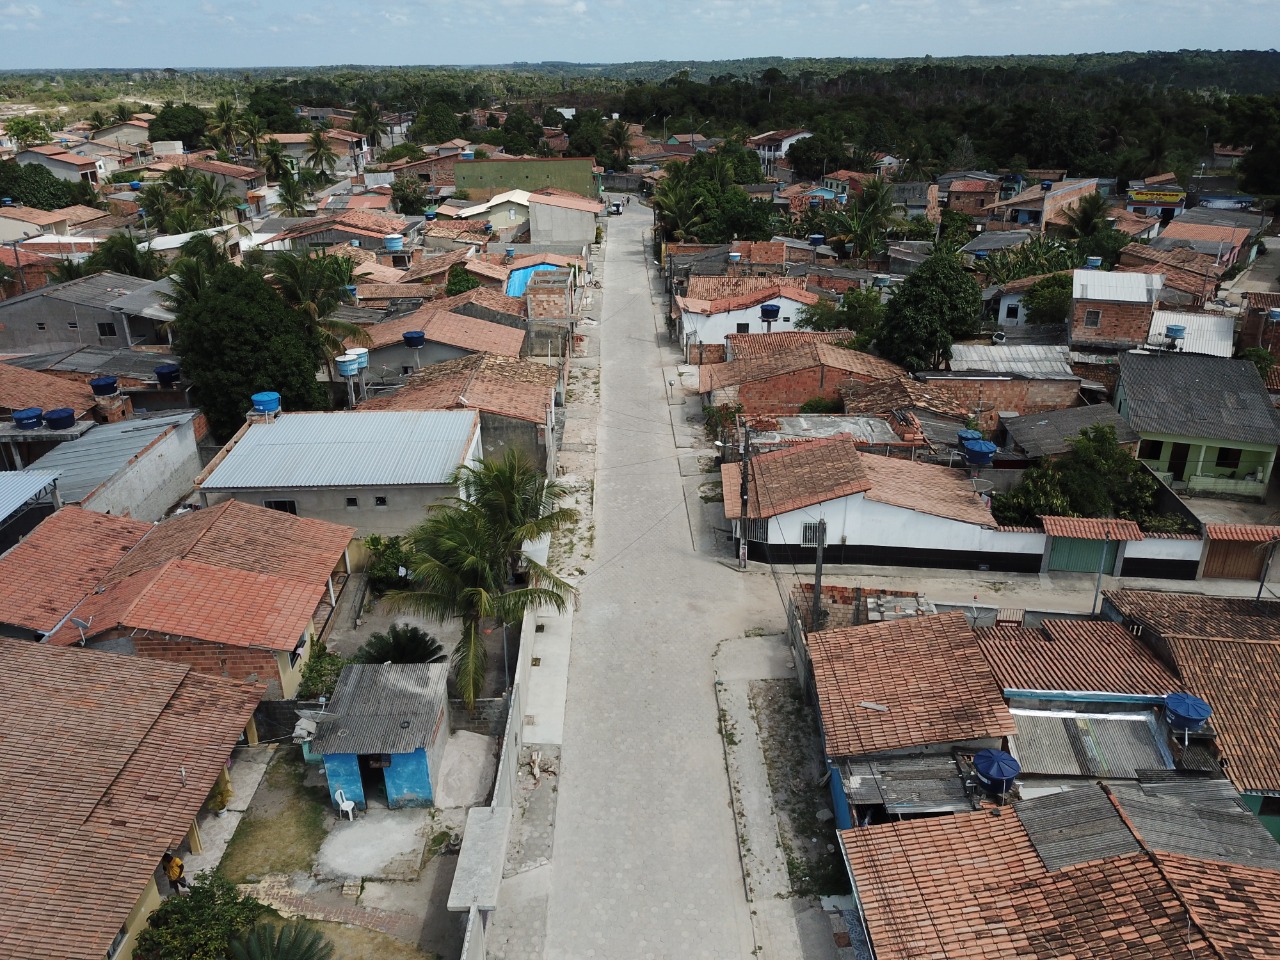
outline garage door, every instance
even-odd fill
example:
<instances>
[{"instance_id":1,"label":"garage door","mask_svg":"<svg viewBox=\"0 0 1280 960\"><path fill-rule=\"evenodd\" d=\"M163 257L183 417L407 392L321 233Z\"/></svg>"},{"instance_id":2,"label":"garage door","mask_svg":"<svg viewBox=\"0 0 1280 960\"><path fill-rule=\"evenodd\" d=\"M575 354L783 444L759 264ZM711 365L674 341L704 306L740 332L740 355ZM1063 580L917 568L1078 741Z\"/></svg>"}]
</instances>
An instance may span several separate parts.
<instances>
[{"instance_id":1,"label":"garage door","mask_svg":"<svg viewBox=\"0 0 1280 960\"><path fill-rule=\"evenodd\" d=\"M1270 544L1224 540L1210 540L1203 571L1203 578L1214 578L1256 580L1260 577Z\"/></svg>"},{"instance_id":2,"label":"garage door","mask_svg":"<svg viewBox=\"0 0 1280 960\"><path fill-rule=\"evenodd\" d=\"M1110 574L1114 567L1119 545L1117 541L1100 540L1064 537L1053 537L1051 545L1049 571L1097 573L1101 560L1104 573Z\"/></svg>"}]
</instances>

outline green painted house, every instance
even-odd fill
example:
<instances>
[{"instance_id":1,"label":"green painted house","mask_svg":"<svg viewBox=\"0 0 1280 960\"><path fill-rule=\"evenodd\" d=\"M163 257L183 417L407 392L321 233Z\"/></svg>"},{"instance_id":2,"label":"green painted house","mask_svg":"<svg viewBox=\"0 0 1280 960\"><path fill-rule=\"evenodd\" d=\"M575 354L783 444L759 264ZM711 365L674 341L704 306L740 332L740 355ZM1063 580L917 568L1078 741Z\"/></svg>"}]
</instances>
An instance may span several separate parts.
<instances>
[{"instance_id":1,"label":"green painted house","mask_svg":"<svg viewBox=\"0 0 1280 960\"><path fill-rule=\"evenodd\" d=\"M1226 496L1264 500L1280 443L1280 419L1257 370L1250 361L1173 352L1127 352L1120 355L1120 374L1115 397L1116 407L1140 436L1138 457L1172 487L1186 495Z\"/></svg>"},{"instance_id":2,"label":"green painted house","mask_svg":"<svg viewBox=\"0 0 1280 960\"><path fill-rule=\"evenodd\" d=\"M460 160L455 164L454 173L457 188L472 191L502 192L512 190L536 191L546 187L554 187L596 200L600 195L600 180L594 170L594 160L590 158L508 158L509 159Z\"/></svg>"}]
</instances>

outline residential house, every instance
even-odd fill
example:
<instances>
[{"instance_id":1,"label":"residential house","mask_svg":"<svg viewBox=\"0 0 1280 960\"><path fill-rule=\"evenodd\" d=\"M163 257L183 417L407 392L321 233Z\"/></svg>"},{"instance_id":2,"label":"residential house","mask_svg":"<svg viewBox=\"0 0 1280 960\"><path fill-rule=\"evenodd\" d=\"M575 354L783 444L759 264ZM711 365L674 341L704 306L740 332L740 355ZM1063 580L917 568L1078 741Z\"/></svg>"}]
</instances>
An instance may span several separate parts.
<instances>
[{"instance_id":1,"label":"residential house","mask_svg":"<svg viewBox=\"0 0 1280 960\"><path fill-rule=\"evenodd\" d=\"M1087 195L1097 192L1099 182L1095 179L1078 179L1055 182L1044 180L1007 199L995 201L983 209L989 220L988 229L996 229L998 225L1016 224L1030 227L1042 234L1057 214L1076 204Z\"/></svg>"},{"instance_id":2,"label":"residential house","mask_svg":"<svg viewBox=\"0 0 1280 960\"><path fill-rule=\"evenodd\" d=\"M1082 432L1099 427L1108 427L1112 429L1120 446L1135 456L1140 438L1130 425L1110 404L1100 403L1023 416L1004 418L1000 420L1001 438L1011 451L1033 460L1057 457L1070 452Z\"/></svg>"},{"instance_id":3,"label":"residential house","mask_svg":"<svg viewBox=\"0 0 1280 960\"><path fill-rule=\"evenodd\" d=\"M603 202L552 188L545 188L529 195L527 203L531 242L535 244L564 244L589 245L596 241L597 217L603 212Z\"/></svg>"},{"instance_id":4,"label":"residential house","mask_svg":"<svg viewBox=\"0 0 1280 960\"><path fill-rule=\"evenodd\" d=\"M195 482L203 503L210 505L232 499L280 510L296 516L355 525L361 534L399 535L421 520L427 508L457 494L449 479L458 468L481 459L480 418L472 411L387 412L366 410L354 411L280 414L270 419L246 422Z\"/></svg>"},{"instance_id":5,"label":"residential house","mask_svg":"<svg viewBox=\"0 0 1280 960\"><path fill-rule=\"evenodd\" d=\"M8 471L0 473L0 551L9 550L59 506L56 487L57 476L43 472Z\"/></svg>"},{"instance_id":6,"label":"residential house","mask_svg":"<svg viewBox=\"0 0 1280 960\"><path fill-rule=\"evenodd\" d=\"M203 465L199 447L209 433L204 415L194 410L98 425L72 441L59 443L27 469L57 472L59 496L63 504L76 504L91 511L158 522L189 493Z\"/></svg>"},{"instance_id":7,"label":"residential house","mask_svg":"<svg viewBox=\"0 0 1280 960\"><path fill-rule=\"evenodd\" d=\"M772 285L749 293L728 296L713 300L703 300L682 296L675 296L675 304L680 313L678 332L687 356L694 357L699 344L722 344L729 333L771 332L775 322L782 329L789 329L804 307L815 305L821 298L818 294L794 286Z\"/></svg>"},{"instance_id":8,"label":"residential house","mask_svg":"<svg viewBox=\"0 0 1280 960\"><path fill-rule=\"evenodd\" d=\"M934 391L948 394L977 420L979 430L994 430L1002 413L1028 414L1045 412L1080 405L1081 378L1071 369L1069 351L1065 346L1047 345L986 345L958 344L952 347L948 371L921 371L914 376Z\"/></svg>"},{"instance_id":9,"label":"residential house","mask_svg":"<svg viewBox=\"0 0 1280 960\"><path fill-rule=\"evenodd\" d=\"M149 142L149 122L135 118L129 120L116 123L98 130L91 135L94 140L111 144L120 144L139 145Z\"/></svg>"},{"instance_id":10,"label":"residential house","mask_svg":"<svg viewBox=\"0 0 1280 960\"><path fill-rule=\"evenodd\" d=\"M224 186L233 194L242 200L253 201L260 201L266 197L260 190L266 183L264 172L258 168L209 158L184 155L179 157L168 157L155 166L181 166L201 174L212 177L220 186ZM262 215L263 211L258 205L257 215Z\"/></svg>"},{"instance_id":11,"label":"residential house","mask_svg":"<svg viewBox=\"0 0 1280 960\"><path fill-rule=\"evenodd\" d=\"M792 145L801 140L813 135L808 131L793 129L773 130L746 139L746 146L756 151L767 173L780 160L785 158Z\"/></svg>"},{"instance_id":12,"label":"residential house","mask_svg":"<svg viewBox=\"0 0 1280 960\"><path fill-rule=\"evenodd\" d=\"M976 179L960 179L951 182L947 190L947 208L969 216L983 217L987 207L996 202L999 197L1001 185L999 181Z\"/></svg>"},{"instance_id":13,"label":"residential house","mask_svg":"<svg viewBox=\"0 0 1280 960\"><path fill-rule=\"evenodd\" d=\"M67 236L71 230L70 218L65 212L49 211L22 205L0 205L0 242L7 243L24 240L34 236L47 235Z\"/></svg>"},{"instance_id":14,"label":"residential house","mask_svg":"<svg viewBox=\"0 0 1280 960\"><path fill-rule=\"evenodd\" d=\"M1031 571L1039 570L1046 542L1042 533L998 531L986 500L975 492L965 473L945 467L860 453L858 439L848 436L814 440L748 458L745 525L743 521L742 464L726 462L722 467L725 517L732 522L736 539L745 528L748 558L771 562L812 562L819 544L819 520L826 520L824 555L826 562Z\"/></svg>"},{"instance_id":15,"label":"residential house","mask_svg":"<svg viewBox=\"0 0 1280 960\"><path fill-rule=\"evenodd\" d=\"M54 956L68 960L129 960L148 919L162 901L162 856L169 851L202 848L196 817L217 783L225 783L233 747L250 722L262 688L199 673L185 665L1 639L0 652L6 665L0 688L8 712L0 764L6 775L8 813L0 826L0 871L11 880L0 937L0 953L12 960L41 960Z\"/></svg>"},{"instance_id":16,"label":"residential house","mask_svg":"<svg viewBox=\"0 0 1280 960\"><path fill-rule=\"evenodd\" d=\"M127 346L148 337L154 338L155 322L149 320L134 337L127 316L116 306L126 295L157 287L155 282L106 271L63 283L52 284L0 302L0 349L9 351L48 350L84 346Z\"/></svg>"},{"instance_id":17,"label":"residential house","mask_svg":"<svg viewBox=\"0 0 1280 960\"><path fill-rule=\"evenodd\" d=\"M371 159L371 153L365 136L348 130L332 128L325 130L324 137L337 156L336 171L360 173ZM280 143L295 172L306 163L310 150L311 133L271 133L266 136L267 141L274 140Z\"/></svg>"},{"instance_id":18,"label":"residential house","mask_svg":"<svg viewBox=\"0 0 1280 960\"><path fill-rule=\"evenodd\" d=\"M364 329L372 341L368 345L370 375L385 380L404 377L423 367L477 353L486 353L511 357L520 357L526 332L515 327L437 309L432 303L406 315L368 326Z\"/></svg>"},{"instance_id":19,"label":"residential house","mask_svg":"<svg viewBox=\"0 0 1280 960\"><path fill-rule=\"evenodd\" d=\"M897 365L866 353L820 342L808 342L793 346L771 355L699 366L699 391L706 406L740 407L747 416L780 416L801 413L806 404L820 400L839 403L841 386L851 379L865 382L900 379L907 372Z\"/></svg>"},{"instance_id":20,"label":"residential house","mask_svg":"<svg viewBox=\"0 0 1280 960\"><path fill-rule=\"evenodd\" d=\"M155 524L84 597L69 608L45 641L58 647L75 645L185 665L204 673L265 684L269 699L290 699L296 693L304 666L335 607L342 587L353 570L349 549L355 528L288 515L284 512L227 500L210 508L189 511ZM22 574L31 591L46 589L21 570L12 575ZM66 575L83 583L87 578L69 569ZM95 516L90 511L77 511L85 518ZM85 556L81 564L100 562Z\"/></svg>"},{"instance_id":21,"label":"residential house","mask_svg":"<svg viewBox=\"0 0 1280 960\"><path fill-rule=\"evenodd\" d=\"M1280 442L1280 420L1254 364L1245 360L1164 351L1151 353L1126 352L1120 356L1120 377L1116 392L1116 407L1142 437L1138 457L1175 489L1191 495L1219 495L1264 500Z\"/></svg>"},{"instance_id":22,"label":"residential house","mask_svg":"<svg viewBox=\"0 0 1280 960\"><path fill-rule=\"evenodd\" d=\"M329 707L313 721L316 731L309 743L310 751L322 756L328 788L335 810L342 800L353 802L358 810L367 809L365 777L374 777L385 790L386 806L392 809L433 805L440 780L440 770L449 733L447 678L449 667L446 663L374 664L348 664L341 672Z\"/></svg>"},{"instance_id":23,"label":"residential house","mask_svg":"<svg viewBox=\"0 0 1280 960\"><path fill-rule=\"evenodd\" d=\"M491 199L481 202L465 202L453 201L437 208L437 217L445 219L459 219L488 224L498 233L507 233L529 221L530 215L530 192L522 190L511 190L494 195Z\"/></svg>"},{"instance_id":24,"label":"residential house","mask_svg":"<svg viewBox=\"0 0 1280 960\"><path fill-rule=\"evenodd\" d=\"M476 247L469 245L460 249L456 248L449 252L425 256L411 267L402 275L400 282L409 283L415 282L443 287L447 284L449 271L455 266L462 265L474 254Z\"/></svg>"},{"instance_id":25,"label":"residential house","mask_svg":"<svg viewBox=\"0 0 1280 960\"><path fill-rule=\"evenodd\" d=\"M1213 168L1218 169L1229 169L1234 167L1249 153L1250 147L1239 147L1232 145L1214 143L1213 149Z\"/></svg>"},{"instance_id":26,"label":"residential house","mask_svg":"<svg viewBox=\"0 0 1280 960\"><path fill-rule=\"evenodd\" d=\"M1223 313L1173 311L1159 309L1153 312L1147 344L1155 348L1229 358L1235 355L1235 337L1236 317Z\"/></svg>"},{"instance_id":27,"label":"residential house","mask_svg":"<svg viewBox=\"0 0 1280 960\"><path fill-rule=\"evenodd\" d=\"M83 181L96 185L106 179L106 169L104 160L99 157L79 155L70 151L64 146L51 144L30 147L18 153L15 161L20 164L33 164L45 167L57 178L75 183Z\"/></svg>"},{"instance_id":28,"label":"residential house","mask_svg":"<svg viewBox=\"0 0 1280 960\"><path fill-rule=\"evenodd\" d=\"M21 470L62 443L79 437L91 427L98 408L97 399L88 385L0 362L0 415L5 418L0 424L0 470Z\"/></svg>"},{"instance_id":29,"label":"residential house","mask_svg":"<svg viewBox=\"0 0 1280 960\"><path fill-rule=\"evenodd\" d=\"M505 324L523 327L527 314L527 304L523 299L506 295L494 289L482 286L451 297L432 301L435 308Z\"/></svg>"},{"instance_id":30,"label":"residential house","mask_svg":"<svg viewBox=\"0 0 1280 960\"><path fill-rule=\"evenodd\" d=\"M535 191L545 187L556 187L593 200L601 195L593 158L517 158L492 156L487 159L460 159L454 166L454 180L457 187L469 191L473 196L490 195L505 191Z\"/></svg>"},{"instance_id":31,"label":"residential house","mask_svg":"<svg viewBox=\"0 0 1280 960\"><path fill-rule=\"evenodd\" d=\"M786 245L778 242L752 241L733 241L728 250L725 276L733 277L776 277L786 274L788 259ZM703 295L691 289L686 295L697 298ZM738 292L749 292L744 289Z\"/></svg>"},{"instance_id":32,"label":"residential house","mask_svg":"<svg viewBox=\"0 0 1280 960\"><path fill-rule=\"evenodd\" d=\"M811 344L827 344L836 345L849 339L849 330L812 331L791 330L768 333L732 333L725 337L727 361L765 359Z\"/></svg>"},{"instance_id":33,"label":"residential house","mask_svg":"<svg viewBox=\"0 0 1280 960\"><path fill-rule=\"evenodd\" d=\"M845 414L850 415L870 415L885 418L901 426L902 436L922 434L935 454L949 455L956 443L958 431L965 428L970 413L951 395L914 379L901 379L869 382L849 381L841 387Z\"/></svg>"},{"instance_id":34,"label":"residential house","mask_svg":"<svg viewBox=\"0 0 1280 960\"><path fill-rule=\"evenodd\" d=\"M941 215L938 184L926 181L912 181L908 182L895 182L891 184L895 209L898 215L907 219L922 216L931 223L940 223Z\"/></svg>"},{"instance_id":35,"label":"residential house","mask_svg":"<svg viewBox=\"0 0 1280 960\"><path fill-rule=\"evenodd\" d=\"M1125 207L1129 212L1157 217L1167 225L1186 209L1187 191L1176 183L1176 176L1170 173L1139 180L1131 181L1128 187Z\"/></svg>"},{"instance_id":36,"label":"residential house","mask_svg":"<svg viewBox=\"0 0 1280 960\"><path fill-rule=\"evenodd\" d=\"M13 243L1 243L0 248L0 283L0 300L6 299L40 289L48 284L60 265L60 260L26 250Z\"/></svg>"},{"instance_id":37,"label":"residential house","mask_svg":"<svg viewBox=\"0 0 1280 960\"><path fill-rule=\"evenodd\" d=\"M1053 273L1033 275L1001 284L992 292L998 296L996 314L997 323L1002 327L1014 327L1023 326L1026 322L1025 312L1022 303L1023 298L1029 289L1041 281L1049 277L1059 275L1068 271L1058 271Z\"/></svg>"},{"instance_id":38,"label":"residential house","mask_svg":"<svg viewBox=\"0 0 1280 960\"><path fill-rule=\"evenodd\" d=\"M1160 235L1150 245L1157 250L1185 249L1213 258L1215 263L1230 269L1241 258L1252 232L1246 227L1223 226L1182 222L1178 220L1166 226ZM1252 262L1256 247L1250 247L1244 263Z\"/></svg>"},{"instance_id":39,"label":"residential house","mask_svg":"<svg viewBox=\"0 0 1280 960\"><path fill-rule=\"evenodd\" d=\"M1197 253L1189 248L1157 249L1145 244L1135 243L1123 247L1115 272L1159 274L1164 276L1164 286L1159 295L1163 301L1170 303L1176 300L1191 306L1198 306L1213 298L1227 268L1213 257Z\"/></svg>"},{"instance_id":40,"label":"residential house","mask_svg":"<svg viewBox=\"0 0 1280 960\"><path fill-rule=\"evenodd\" d=\"M392 213L393 199L389 193L375 191L365 193L351 194L331 194L322 198L316 207L318 212L335 212L341 210L362 210L380 213Z\"/></svg>"},{"instance_id":41,"label":"residential house","mask_svg":"<svg viewBox=\"0 0 1280 960\"><path fill-rule=\"evenodd\" d=\"M9 361L10 365L28 370L52 374L63 380L86 384L100 377L115 377L119 393L130 399L135 413L140 414L171 410L188 410L191 406L186 386L181 382L177 356L158 348L134 349L119 347L101 347L97 345L62 349L16 357Z\"/></svg>"},{"instance_id":42,"label":"residential house","mask_svg":"<svg viewBox=\"0 0 1280 960\"><path fill-rule=\"evenodd\" d=\"M563 400L563 371L534 361L483 353L477 353L427 366L406 377L403 387L376 395L359 406L362 411L386 411L475 410L479 415L482 457L498 458L508 449L520 449L549 476L554 476L558 443L556 408Z\"/></svg>"},{"instance_id":43,"label":"residential house","mask_svg":"<svg viewBox=\"0 0 1280 960\"><path fill-rule=\"evenodd\" d=\"M1122 273L1093 270L1077 270L1073 272L1071 313L1068 325L1068 341L1073 349L1125 350L1146 344L1150 330L1152 317L1163 283L1163 274Z\"/></svg>"},{"instance_id":44,"label":"residential house","mask_svg":"<svg viewBox=\"0 0 1280 960\"><path fill-rule=\"evenodd\" d=\"M1256 292L1250 291L1245 294L1246 299L1244 315L1239 344L1240 348L1259 347L1267 351L1274 357L1280 357L1280 293ZM1270 392L1280 391L1280 370L1274 364L1264 378Z\"/></svg>"},{"instance_id":45,"label":"residential house","mask_svg":"<svg viewBox=\"0 0 1280 960\"><path fill-rule=\"evenodd\" d=\"M961 248L960 253L969 255L975 261L981 261L995 252L1019 246L1029 241L1032 235L1029 230L1009 229L980 233ZM981 263L973 263L971 265L980 268Z\"/></svg>"},{"instance_id":46,"label":"residential house","mask_svg":"<svg viewBox=\"0 0 1280 960\"><path fill-rule=\"evenodd\" d=\"M832 194L832 198L840 202L846 202L848 198L861 195L864 184L880 179L880 175L876 173L865 173L847 170L839 170L833 173L823 175L821 182L821 189ZM845 197L845 201L839 201L841 196Z\"/></svg>"},{"instance_id":47,"label":"residential house","mask_svg":"<svg viewBox=\"0 0 1280 960\"><path fill-rule=\"evenodd\" d=\"M379 263L385 257L393 267L409 268L412 260L411 247L417 228L404 218L360 211L340 211L335 213L302 221L291 225L257 245L269 250L288 250L303 251L328 248L338 244L367 248L379 255Z\"/></svg>"}]
</instances>

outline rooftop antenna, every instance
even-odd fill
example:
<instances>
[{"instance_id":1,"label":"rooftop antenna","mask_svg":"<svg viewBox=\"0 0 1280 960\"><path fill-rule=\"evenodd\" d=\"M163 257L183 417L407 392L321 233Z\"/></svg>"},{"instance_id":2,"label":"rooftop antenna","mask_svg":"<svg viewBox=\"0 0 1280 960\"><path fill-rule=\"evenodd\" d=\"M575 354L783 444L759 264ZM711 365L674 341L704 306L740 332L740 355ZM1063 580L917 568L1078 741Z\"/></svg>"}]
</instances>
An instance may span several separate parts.
<instances>
[{"instance_id":1,"label":"rooftop antenna","mask_svg":"<svg viewBox=\"0 0 1280 960\"><path fill-rule=\"evenodd\" d=\"M86 642L85 630L90 629L93 617L92 616L86 621L74 617L70 618L70 622L79 630L80 636L80 646L85 646Z\"/></svg>"}]
</instances>

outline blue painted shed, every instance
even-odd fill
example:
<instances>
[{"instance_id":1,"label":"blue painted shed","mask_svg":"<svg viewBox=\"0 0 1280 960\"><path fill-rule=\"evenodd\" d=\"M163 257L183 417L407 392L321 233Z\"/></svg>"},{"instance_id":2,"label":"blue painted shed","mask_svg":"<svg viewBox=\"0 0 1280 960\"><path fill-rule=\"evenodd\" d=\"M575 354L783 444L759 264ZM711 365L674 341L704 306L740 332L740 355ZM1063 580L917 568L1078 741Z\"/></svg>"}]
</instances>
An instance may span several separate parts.
<instances>
[{"instance_id":1,"label":"blue painted shed","mask_svg":"<svg viewBox=\"0 0 1280 960\"><path fill-rule=\"evenodd\" d=\"M333 696L311 744L312 751L322 756L332 803L337 808L336 794L340 790L363 811L371 799L382 801L391 809L433 805L436 778L449 734L446 663L433 664L351 664L343 669Z\"/></svg>"}]
</instances>

